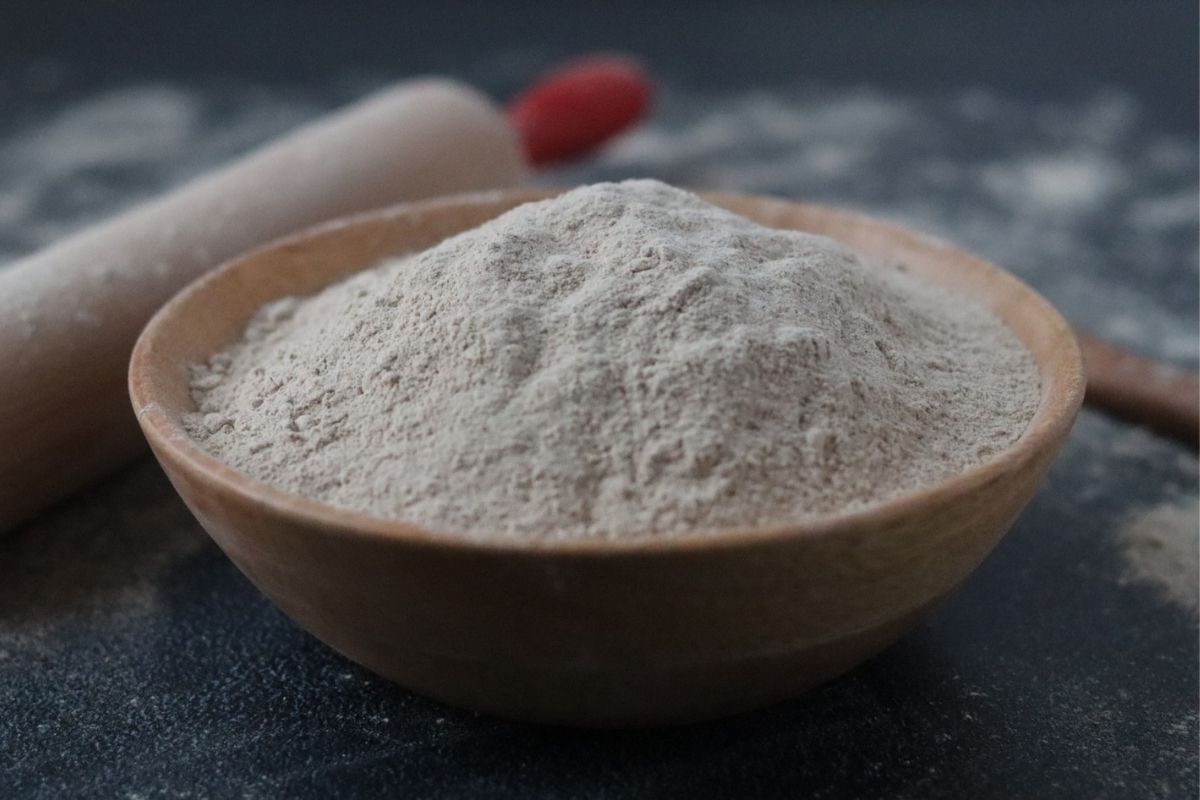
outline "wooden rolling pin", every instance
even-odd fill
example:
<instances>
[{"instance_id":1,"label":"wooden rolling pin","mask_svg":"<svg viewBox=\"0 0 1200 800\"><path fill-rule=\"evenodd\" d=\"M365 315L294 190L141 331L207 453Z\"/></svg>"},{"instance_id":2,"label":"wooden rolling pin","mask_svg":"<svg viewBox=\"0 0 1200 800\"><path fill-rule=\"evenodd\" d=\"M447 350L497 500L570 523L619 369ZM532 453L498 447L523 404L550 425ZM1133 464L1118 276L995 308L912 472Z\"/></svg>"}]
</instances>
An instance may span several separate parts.
<instances>
[{"instance_id":1,"label":"wooden rolling pin","mask_svg":"<svg viewBox=\"0 0 1200 800\"><path fill-rule=\"evenodd\" d=\"M129 356L140 329L170 296L204 271L256 245L323 220L414 198L514 185L527 173L526 160L551 161L587 150L641 115L649 98L647 83L635 65L610 58L575 63L537 84L506 113L477 91L444 78L413 81L381 92L333 116L310 125L170 194L76 235L0 271L0 531L4 531L138 455L145 446L128 405L125 375Z\"/></svg>"}]
</instances>

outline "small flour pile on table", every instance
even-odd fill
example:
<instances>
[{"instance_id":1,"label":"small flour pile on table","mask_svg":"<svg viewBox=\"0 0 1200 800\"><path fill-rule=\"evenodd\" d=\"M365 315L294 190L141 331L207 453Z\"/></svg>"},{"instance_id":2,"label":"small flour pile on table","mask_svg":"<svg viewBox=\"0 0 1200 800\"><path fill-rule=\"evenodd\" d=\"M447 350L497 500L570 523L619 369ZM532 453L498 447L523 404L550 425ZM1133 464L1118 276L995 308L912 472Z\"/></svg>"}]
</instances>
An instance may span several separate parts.
<instances>
[{"instance_id":1,"label":"small flour pile on table","mask_svg":"<svg viewBox=\"0 0 1200 800\"><path fill-rule=\"evenodd\" d=\"M192 370L192 387L198 410L184 420L189 432L220 460L267 484L339 507L475 538L573 539L679 535L782 522L859 507L916 489L977 464L1021 436L1039 401L1039 379L1031 357L1008 328L984 308L891 267L864 265L852 251L824 237L763 227L664 184L644 180L588 186L516 209L424 252L392 260L307 298L287 298L262 308L235 345Z\"/></svg>"}]
</instances>

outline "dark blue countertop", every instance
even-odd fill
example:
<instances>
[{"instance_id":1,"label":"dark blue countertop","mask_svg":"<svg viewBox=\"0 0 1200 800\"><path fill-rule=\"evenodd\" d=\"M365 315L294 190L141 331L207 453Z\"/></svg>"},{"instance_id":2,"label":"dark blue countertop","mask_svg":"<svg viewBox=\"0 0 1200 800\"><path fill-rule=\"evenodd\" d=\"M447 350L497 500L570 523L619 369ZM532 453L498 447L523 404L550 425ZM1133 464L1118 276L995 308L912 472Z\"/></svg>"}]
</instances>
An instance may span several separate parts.
<instances>
[{"instance_id":1,"label":"dark blue countertop","mask_svg":"<svg viewBox=\"0 0 1200 800\"><path fill-rule=\"evenodd\" d=\"M447 707L376 678L313 640L268 604L207 539L152 461L143 461L0 541L0 797L282 797L433 796L1194 797L1198 792L1197 460L1189 449L1086 411L1045 485L992 557L914 633L876 659L806 696L722 722L664 730L596 733L526 726ZM337 12L316 4L219 6L200 16L145 2L5 10L0 45L0 262L22 255L386 81L435 68L471 80L502 96L560 56L597 46L633 48L665 78L656 119L588 163L541 175L550 184L647 175L686 185L752 191L849 205L901 220L975 249L1025 278L1077 322L1129 347L1194 369L1197 363L1197 249L1196 10L1181 4L1109 4L749 3L743 9L702 2L686 20L668 9L631 4L571 14L547 3L520 3L486 24L474 5L422 11L370 3Z\"/></svg>"}]
</instances>

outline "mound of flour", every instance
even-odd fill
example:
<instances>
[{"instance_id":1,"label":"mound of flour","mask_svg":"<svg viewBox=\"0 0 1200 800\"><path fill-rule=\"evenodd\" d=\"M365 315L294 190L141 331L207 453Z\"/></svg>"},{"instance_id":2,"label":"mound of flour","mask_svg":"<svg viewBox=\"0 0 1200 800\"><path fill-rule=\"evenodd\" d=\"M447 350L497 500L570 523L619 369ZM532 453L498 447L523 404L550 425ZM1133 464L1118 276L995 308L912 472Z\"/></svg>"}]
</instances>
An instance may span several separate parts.
<instances>
[{"instance_id":1,"label":"mound of flour","mask_svg":"<svg viewBox=\"0 0 1200 800\"><path fill-rule=\"evenodd\" d=\"M237 344L192 369L192 387L198 411L185 419L189 432L219 459L270 485L344 508L475 537L571 538L673 535L789 520L871 504L966 469L1019 438L1036 407L1040 385L1032 359L1011 332L985 309L892 268L866 266L850 251L825 237L767 229L658 182L630 181L582 187L552 200L524 205L422 253L384 263L311 297L286 299L262 308Z\"/></svg>"}]
</instances>

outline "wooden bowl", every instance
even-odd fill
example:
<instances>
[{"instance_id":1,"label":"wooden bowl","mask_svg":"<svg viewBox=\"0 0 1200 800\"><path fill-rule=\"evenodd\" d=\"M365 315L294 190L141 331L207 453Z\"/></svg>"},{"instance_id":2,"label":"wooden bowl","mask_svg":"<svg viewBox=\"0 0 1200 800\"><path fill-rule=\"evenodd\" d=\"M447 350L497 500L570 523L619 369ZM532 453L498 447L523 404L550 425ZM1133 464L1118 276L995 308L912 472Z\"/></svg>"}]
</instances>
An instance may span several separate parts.
<instances>
[{"instance_id":1,"label":"wooden bowl","mask_svg":"<svg viewBox=\"0 0 1200 800\"><path fill-rule=\"evenodd\" d=\"M193 408L185 365L202 361L240 336L249 318L263 304L285 295L306 295L394 254L423 249L522 203L554 194L525 191L454 198L399 207L323 226L241 257L187 287L155 316L138 340L129 372L132 401L145 435L177 491L210 535L252 582L293 619L327 644L378 674L449 703L513 718L588 726L661 724L712 718L793 696L862 662L895 641L981 562L1031 497L1072 425L1085 386L1080 355L1068 325L1047 302L1011 275L947 244L845 211L745 196L708 195L709 200L767 225L826 234L873 258L906 263L914 273L993 307L1028 346L1041 370L1041 402L1026 432L1012 447L961 475L871 508L790 525L663 540L648 536L613 542L477 542L339 510L271 488L227 467L203 451L181 427L181 415Z\"/></svg>"}]
</instances>

